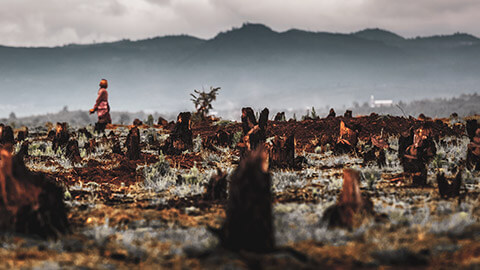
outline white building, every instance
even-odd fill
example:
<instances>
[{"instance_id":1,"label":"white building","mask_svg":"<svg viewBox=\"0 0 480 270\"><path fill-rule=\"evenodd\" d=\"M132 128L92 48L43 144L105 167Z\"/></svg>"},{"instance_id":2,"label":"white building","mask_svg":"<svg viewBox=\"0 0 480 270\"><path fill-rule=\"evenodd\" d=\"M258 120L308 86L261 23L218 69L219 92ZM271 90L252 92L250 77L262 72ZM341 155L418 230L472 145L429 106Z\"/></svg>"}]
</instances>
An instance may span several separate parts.
<instances>
[{"instance_id":1,"label":"white building","mask_svg":"<svg viewBox=\"0 0 480 270\"><path fill-rule=\"evenodd\" d=\"M380 107L390 107L394 105L393 102L393 100L375 100L374 96L372 95L371 94L370 101L370 106L371 108Z\"/></svg>"}]
</instances>

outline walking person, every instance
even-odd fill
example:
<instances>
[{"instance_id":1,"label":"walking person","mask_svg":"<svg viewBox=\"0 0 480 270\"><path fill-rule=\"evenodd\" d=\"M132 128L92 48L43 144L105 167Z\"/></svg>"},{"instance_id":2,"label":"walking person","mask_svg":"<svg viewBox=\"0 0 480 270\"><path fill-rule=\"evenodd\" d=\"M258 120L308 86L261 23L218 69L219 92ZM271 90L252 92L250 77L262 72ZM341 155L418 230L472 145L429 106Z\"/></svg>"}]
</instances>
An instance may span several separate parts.
<instances>
[{"instance_id":1,"label":"walking person","mask_svg":"<svg viewBox=\"0 0 480 270\"><path fill-rule=\"evenodd\" d=\"M111 123L110 108L108 101L108 94L107 90L108 86L108 83L106 79L102 79L99 84L100 88L98 91L98 96L95 104L93 108L89 110L90 114L97 112L98 117L98 121L95 125L95 131L104 132L106 125Z\"/></svg>"}]
</instances>

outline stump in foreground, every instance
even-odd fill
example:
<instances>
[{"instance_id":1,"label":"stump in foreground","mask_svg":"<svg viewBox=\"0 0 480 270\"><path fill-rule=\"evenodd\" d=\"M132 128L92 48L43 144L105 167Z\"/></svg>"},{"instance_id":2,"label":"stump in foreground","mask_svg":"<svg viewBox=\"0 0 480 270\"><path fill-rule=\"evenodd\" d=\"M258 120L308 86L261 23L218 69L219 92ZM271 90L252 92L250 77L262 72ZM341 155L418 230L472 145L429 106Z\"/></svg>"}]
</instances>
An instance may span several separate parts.
<instances>
[{"instance_id":1,"label":"stump in foreground","mask_svg":"<svg viewBox=\"0 0 480 270\"><path fill-rule=\"evenodd\" d=\"M31 173L25 166L21 155L12 156L11 149L3 148L0 151L0 231L5 232L35 235L44 238L54 238L69 231L69 224L67 218L67 211L63 201L63 190L56 183L45 178L43 175Z\"/></svg>"},{"instance_id":2,"label":"stump in foreground","mask_svg":"<svg viewBox=\"0 0 480 270\"><path fill-rule=\"evenodd\" d=\"M193 147L193 133L191 127L191 112L183 112L178 115L176 124L172 132L165 142L165 143L161 149L164 153L172 155L177 155L181 153L186 150L191 150Z\"/></svg>"},{"instance_id":3,"label":"stump in foreground","mask_svg":"<svg viewBox=\"0 0 480 270\"><path fill-rule=\"evenodd\" d=\"M248 155L240 164L233 174L231 180L227 205L226 218L224 225L218 232L222 246L228 249L236 251L244 250L255 252L268 252L274 250L274 237L272 215L272 205L271 178L268 168L268 155L261 147Z\"/></svg>"}]
</instances>

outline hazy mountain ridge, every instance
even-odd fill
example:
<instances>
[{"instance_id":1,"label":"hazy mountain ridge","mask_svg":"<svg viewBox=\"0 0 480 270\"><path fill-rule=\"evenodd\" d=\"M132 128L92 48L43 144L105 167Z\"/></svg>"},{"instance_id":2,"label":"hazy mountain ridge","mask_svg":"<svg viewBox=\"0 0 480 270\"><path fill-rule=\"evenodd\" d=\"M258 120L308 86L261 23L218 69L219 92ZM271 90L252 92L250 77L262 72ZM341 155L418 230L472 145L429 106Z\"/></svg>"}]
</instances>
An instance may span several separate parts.
<instances>
[{"instance_id":1,"label":"hazy mountain ridge","mask_svg":"<svg viewBox=\"0 0 480 270\"><path fill-rule=\"evenodd\" d=\"M109 78L112 91L111 102L115 109L134 111L144 110L164 112L189 108L188 93L194 89L213 85L222 87L219 99L221 109L248 105L257 106L274 106L288 102L291 108L302 108L306 106L347 105L355 101L363 102L372 94L386 98L410 100L429 97L451 96L457 93L470 93L478 90L480 65L480 40L472 35L458 33L446 36L421 37L406 39L394 33L379 29L369 29L349 34L305 31L294 29L282 32L277 32L261 24L246 24L241 27L220 33L212 39L205 40L185 35L160 37L136 41L125 40L87 45L71 45L49 48L36 48L0 47L0 88L4 94L4 99L0 104L0 115L7 116L10 110L22 115L58 110L65 105L75 109L89 109L95 98L97 81L101 78ZM25 108L31 108L31 112L25 112Z\"/></svg>"}]
</instances>

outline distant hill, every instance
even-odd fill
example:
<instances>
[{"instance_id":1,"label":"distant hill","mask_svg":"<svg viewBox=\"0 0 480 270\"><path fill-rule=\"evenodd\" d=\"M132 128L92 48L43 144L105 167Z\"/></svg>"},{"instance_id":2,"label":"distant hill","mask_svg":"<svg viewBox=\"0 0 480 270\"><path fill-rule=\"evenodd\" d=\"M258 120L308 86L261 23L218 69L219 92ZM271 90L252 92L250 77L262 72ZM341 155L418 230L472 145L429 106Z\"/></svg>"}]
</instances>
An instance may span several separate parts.
<instances>
[{"instance_id":1,"label":"distant hill","mask_svg":"<svg viewBox=\"0 0 480 270\"><path fill-rule=\"evenodd\" d=\"M13 110L18 116L59 111L65 105L74 110L87 110L93 105L96 95L98 80L106 77L110 83L110 96L112 108L118 111L157 111L161 113L192 109L188 94L195 89L212 86L222 86L216 108L223 111L244 106L279 108L294 108L340 106L368 100L369 96L407 101L426 98L449 97L459 93L472 93L478 90L480 83L480 40L472 35L456 33L457 34L408 39L391 32L379 29L369 29L349 34L305 31L294 29L279 33L262 24L246 24L221 33L211 39L205 40L185 35L160 37L138 41L122 40L117 42L44 48L0 47L0 89L2 96L0 103L0 117L5 117Z\"/></svg>"}]
</instances>

